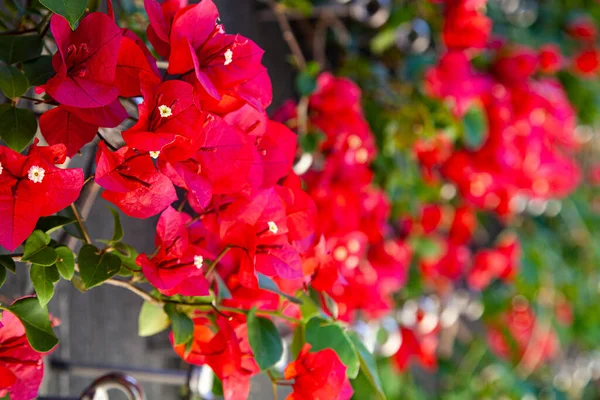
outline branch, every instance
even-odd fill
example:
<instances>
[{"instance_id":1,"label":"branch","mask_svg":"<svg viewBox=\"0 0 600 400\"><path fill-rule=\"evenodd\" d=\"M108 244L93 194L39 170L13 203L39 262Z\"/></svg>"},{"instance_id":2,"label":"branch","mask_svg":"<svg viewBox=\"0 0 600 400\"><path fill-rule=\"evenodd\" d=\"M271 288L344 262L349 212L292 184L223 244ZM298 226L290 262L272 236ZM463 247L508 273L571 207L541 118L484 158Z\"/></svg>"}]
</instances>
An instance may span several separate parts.
<instances>
[{"instance_id":1,"label":"branch","mask_svg":"<svg viewBox=\"0 0 600 400\"><path fill-rule=\"evenodd\" d=\"M84 237L84 239L87 244L91 244L92 242L88 232L84 225L81 217L78 210L74 203L73 202L70 206L73 212L77 222Z\"/></svg>"},{"instance_id":2,"label":"branch","mask_svg":"<svg viewBox=\"0 0 600 400\"><path fill-rule=\"evenodd\" d=\"M114 279L111 278L105 281L106 284L127 289L144 299L144 300L154 304L161 304L159 301L148 293L132 284L128 282Z\"/></svg>"},{"instance_id":3,"label":"branch","mask_svg":"<svg viewBox=\"0 0 600 400\"><path fill-rule=\"evenodd\" d=\"M304 70L306 67L306 60L303 54L300 46L293 32L286 13L286 8L280 4L277 3L273 0L268 0L268 3L273 12L282 31L284 40L285 40L295 60L296 65L300 70Z\"/></svg>"}]
</instances>

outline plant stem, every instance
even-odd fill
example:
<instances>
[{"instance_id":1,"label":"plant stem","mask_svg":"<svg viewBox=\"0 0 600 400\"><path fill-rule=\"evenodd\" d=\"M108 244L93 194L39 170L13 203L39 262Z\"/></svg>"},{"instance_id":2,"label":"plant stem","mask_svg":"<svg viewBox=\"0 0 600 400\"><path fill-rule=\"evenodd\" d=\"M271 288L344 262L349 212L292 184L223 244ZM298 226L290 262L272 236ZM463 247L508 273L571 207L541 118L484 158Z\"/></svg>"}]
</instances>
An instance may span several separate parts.
<instances>
[{"instance_id":1,"label":"plant stem","mask_svg":"<svg viewBox=\"0 0 600 400\"><path fill-rule=\"evenodd\" d=\"M73 202L70 206L73 212L77 222L79 226L84 237L84 241L88 244L91 244L92 242L88 232L87 231L84 225L81 217L78 210L74 203Z\"/></svg>"},{"instance_id":2,"label":"plant stem","mask_svg":"<svg viewBox=\"0 0 600 400\"><path fill-rule=\"evenodd\" d=\"M159 304L160 302L148 293L141 289L128 282L114 279L107 279L104 283L114 286L124 288L136 294L145 300L151 303L155 304Z\"/></svg>"},{"instance_id":3,"label":"plant stem","mask_svg":"<svg viewBox=\"0 0 600 400\"><path fill-rule=\"evenodd\" d=\"M218 307L211 303L194 303L182 302L157 298L129 282L110 278L103 283L123 288L124 288L136 294L146 301L153 303L158 305L168 303L196 307L200 311L216 311L219 313L227 312L241 314L248 314L248 310L238 308L221 306ZM256 314L261 315L275 317L294 323L300 323L301 321L295 318L283 315L279 311L267 310L257 310Z\"/></svg>"},{"instance_id":4,"label":"plant stem","mask_svg":"<svg viewBox=\"0 0 600 400\"><path fill-rule=\"evenodd\" d=\"M224 257L231 247L232 246L226 246L218 255L214 261L210 264L205 273L205 275L207 278L212 271L213 271L217 264Z\"/></svg>"},{"instance_id":5,"label":"plant stem","mask_svg":"<svg viewBox=\"0 0 600 400\"><path fill-rule=\"evenodd\" d=\"M300 71L306 69L306 60L303 54L300 46L293 32L285 11L285 6L277 3L273 0L269 0L268 3L274 14L282 31L284 40L285 40L294 58L297 67Z\"/></svg>"},{"instance_id":6,"label":"plant stem","mask_svg":"<svg viewBox=\"0 0 600 400\"><path fill-rule=\"evenodd\" d=\"M271 381L272 385L274 400L278 400L277 381L276 379L271 372L272 371L267 370L266 373L269 377Z\"/></svg>"}]
</instances>

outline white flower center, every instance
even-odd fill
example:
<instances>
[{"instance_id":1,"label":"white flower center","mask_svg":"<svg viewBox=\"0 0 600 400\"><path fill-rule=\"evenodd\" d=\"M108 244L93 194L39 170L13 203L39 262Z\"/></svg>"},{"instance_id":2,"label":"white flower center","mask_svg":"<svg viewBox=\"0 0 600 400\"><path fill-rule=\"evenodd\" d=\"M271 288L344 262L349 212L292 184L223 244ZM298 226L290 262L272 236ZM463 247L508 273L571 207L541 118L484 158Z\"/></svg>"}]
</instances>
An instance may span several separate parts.
<instances>
[{"instance_id":1,"label":"white flower center","mask_svg":"<svg viewBox=\"0 0 600 400\"><path fill-rule=\"evenodd\" d=\"M151 158L156 159L159 157L160 153L160 151L150 151L149 154Z\"/></svg>"},{"instance_id":2,"label":"white flower center","mask_svg":"<svg viewBox=\"0 0 600 400\"><path fill-rule=\"evenodd\" d=\"M161 118L166 118L172 116L172 112L171 108L166 105L161 105L158 107L160 114Z\"/></svg>"},{"instance_id":3,"label":"white flower center","mask_svg":"<svg viewBox=\"0 0 600 400\"><path fill-rule=\"evenodd\" d=\"M35 183L40 183L42 182L45 175L45 170L42 168L38 166L33 166L29 169L28 174L28 179Z\"/></svg>"},{"instance_id":4,"label":"white flower center","mask_svg":"<svg viewBox=\"0 0 600 400\"><path fill-rule=\"evenodd\" d=\"M334 259L338 261L343 261L347 259L348 255L348 250L343 246L339 246L334 250L333 255Z\"/></svg>"},{"instance_id":5,"label":"white flower center","mask_svg":"<svg viewBox=\"0 0 600 400\"><path fill-rule=\"evenodd\" d=\"M201 269L203 265L203 260L204 260L203 256L197 255L195 256L194 257L194 265L195 265L197 269Z\"/></svg>"},{"instance_id":6,"label":"white flower center","mask_svg":"<svg viewBox=\"0 0 600 400\"><path fill-rule=\"evenodd\" d=\"M358 149L362 145L362 141L360 137L356 135L353 134L348 137L348 144L350 148L354 150Z\"/></svg>"},{"instance_id":7,"label":"white flower center","mask_svg":"<svg viewBox=\"0 0 600 400\"><path fill-rule=\"evenodd\" d=\"M271 221L269 221L268 224L269 231L275 234L278 232L278 227L275 222Z\"/></svg>"},{"instance_id":8,"label":"white flower center","mask_svg":"<svg viewBox=\"0 0 600 400\"><path fill-rule=\"evenodd\" d=\"M356 162L360 164L363 164L367 162L368 160L368 151L364 148L360 148L356 151L355 158Z\"/></svg>"},{"instance_id":9,"label":"white flower center","mask_svg":"<svg viewBox=\"0 0 600 400\"><path fill-rule=\"evenodd\" d=\"M226 66L232 63L232 61L233 53L231 49L228 49L224 54L225 60L224 65Z\"/></svg>"}]
</instances>

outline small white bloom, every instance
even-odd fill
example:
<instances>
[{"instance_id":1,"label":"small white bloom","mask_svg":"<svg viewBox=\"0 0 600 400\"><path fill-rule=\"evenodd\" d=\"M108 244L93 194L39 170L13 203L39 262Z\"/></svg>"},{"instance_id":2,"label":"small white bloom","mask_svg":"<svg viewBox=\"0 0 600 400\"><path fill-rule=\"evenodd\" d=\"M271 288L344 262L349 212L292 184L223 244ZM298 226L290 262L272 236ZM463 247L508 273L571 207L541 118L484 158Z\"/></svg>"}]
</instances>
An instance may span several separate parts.
<instances>
[{"instance_id":1,"label":"small white bloom","mask_svg":"<svg viewBox=\"0 0 600 400\"><path fill-rule=\"evenodd\" d=\"M369 157L368 152L365 148L360 148L356 151L355 158L357 163L362 164L366 163L367 162Z\"/></svg>"},{"instance_id":2,"label":"small white bloom","mask_svg":"<svg viewBox=\"0 0 600 400\"><path fill-rule=\"evenodd\" d=\"M224 54L225 60L224 65L226 66L232 63L232 61L233 53L231 49L228 49Z\"/></svg>"},{"instance_id":3,"label":"small white bloom","mask_svg":"<svg viewBox=\"0 0 600 400\"><path fill-rule=\"evenodd\" d=\"M339 246L334 250L333 255L334 259L341 262L342 261L346 260L348 256L348 252L347 248L343 246Z\"/></svg>"},{"instance_id":4,"label":"small white bloom","mask_svg":"<svg viewBox=\"0 0 600 400\"><path fill-rule=\"evenodd\" d=\"M28 174L28 179L35 183L41 183L43 180L45 174L45 170L42 168L38 166L33 166L29 169Z\"/></svg>"},{"instance_id":5,"label":"small white bloom","mask_svg":"<svg viewBox=\"0 0 600 400\"><path fill-rule=\"evenodd\" d=\"M203 265L203 256L197 255L195 256L194 257L194 265L195 265L197 269L201 269Z\"/></svg>"},{"instance_id":6,"label":"small white bloom","mask_svg":"<svg viewBox=\"0 0 600 400\"><path fill-rule=\"evenodd\" d=\"M278 232L278 227L275 222L271 221L268 222L269 231L275 234Z\"/></svg>"},{"instance_id":7,"label":"small white bloom","mask_svg":"<svg viewBox=\"0 0 600 400\"><path fill-rule=\"evenodd\" d=\"M159 157L160 153L160 151L150 151L149 154L151 158L156 159Z\"/></svg>"},{"instance_id":8,"label":"small white bloom","mask_svg":"<svg viewBox=\"0 0 600 400\"><path fill-rule=\"evenodd\" d=\"M360 137L354 134L353 134L348 137L348 144L351 149L355 150L361 147L362 143L362 141Z\"/></svg>"},{"instance_id":9,"label":"small white bloom","mask_svg":"<svg viewBox=\"0 0 600 400\"><path fill-rule=\"evenodd\" d=\"M160 114L161 118L166 118L172 116L172 112L171 108L166 105L161 105L158 107Z\"/></svg>"}]
</instances>

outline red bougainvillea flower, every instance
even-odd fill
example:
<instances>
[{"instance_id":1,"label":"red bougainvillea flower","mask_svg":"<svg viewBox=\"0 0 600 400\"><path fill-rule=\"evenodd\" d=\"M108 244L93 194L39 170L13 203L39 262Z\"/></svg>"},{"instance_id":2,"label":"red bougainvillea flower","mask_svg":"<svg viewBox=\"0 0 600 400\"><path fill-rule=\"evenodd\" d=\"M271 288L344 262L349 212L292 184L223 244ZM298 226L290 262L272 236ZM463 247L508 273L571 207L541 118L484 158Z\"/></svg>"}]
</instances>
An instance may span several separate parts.
<instances>
[{"instance_id":1,"label":"red bougainvillea flower","mask_svg":"<svg viewBox=\"0 0 600 400\"><path fill-rule=\"evenodd\" d=\"M436 352L438 341L436 334L433 331L423 335L417 333L413 330L402 326L400 334L402 338L401 345L398 351L393 357L394 363L400 371L404 371L409 367L411 362L414 362L426 369L431 370L437 368L437 361Z\"/></svg>"},{"instance_id":2,"label":"red bougainvillea flower","mask_svg":"<svg viewBox=\"0 0 600 400\"><path fill-rule=\"evenodd\" d=\"M218 317L215 327L207 318L195 318L194 323L194 333L191 347L188 351L185 344L174 346L175 352L188 363L199 365L209 365L223 384L223 393L225 400L246 400L249 394L251 377L260 372L252 354L248 341L246 324L241 324L234 328L231 321L224 317ZM175 342L171 333L171 343Z\"/></svg>"},{"instance_id":3,"label":"red bougainvillea flower","mask_svg":"<svg viewBox=\"0 0 600 400\"><path fill-rule=\"evenodd\" d=\"M308 400L317 399L348 400L352 397L353 391L346 373L346 367L340 360L338 355L331 349L325 349L312 353L310 352L311 344L305 344L295 361L291 362L286 368L284 374L285 379L294 379L293 389L293 393L288 396L286 400Z\"/></svg>"},{"instance_id":4,"label":"red bougainvillea flower","mask_svg":"<svg viewBox=\"0 0 600 400\"><path fill-rule=\"evenodd\" d=\"M123 137L127 145L140 151L159 153L170 160L175 161L186 159L192 155L198 150L199 142L206 116L196 105L194 101L194 90L191 84L178 80L172 80L160 84L156 86L149 82L141 88L145 100L138 106L139 114L138 122L129 129L123 132Z\"/></svg>"},{"instance_id":5,"label":"red bougainvillea flower","mask_svg":"<svg viewBox=\"0 0 600 400\"><path fill-rule=\"evenodd\" d=\"M534 311L524 298L515 298L511 308L501 316L496 324L488 327L487 338L493 352L499 356L507 359L520 361L528 368L534 369L541 364L555 357L558 351L559 342L555 331L550 325L541 329ZM511 337L506 337L506 329ZM528 349L536 349L536 351L528 351Z\"/></svg>"},{"instance_id":6,"label":"red bougainvillea flower","mask_svg":"<svg viewBox=\"0 0 600 400\"><path fill-rule=\"evenodd\" d=\"M429 139L421 138L416 140L413 146L414 153L418 160L426 181L436 181L437 177L435 173L436 169L448 159L452 152L452 141L448 136L442 133L438 133L435 137Z\"/></svg>"},{"instance_id":7,"label":"red bougainvillea flower","mask_svg":"<svg viewBox=\"0 0 600 400\"><path fill-rule=\"evenodd\" d=\"M57 74L41 88L60 103L71 107L86 108L102 107L114 101L120 92L114 83L116 68L122 32L112 19L103 13L93 12L84 17L75 31L71 31L69 24L65 18L57 14L52 17L51 24L51 30L59 51L53 56L52 64Z\"/></svg>"},{"instance_id":8,"label":"red bougainvillea flower","mask_svg":"<svg viewBox=\"0 0 600 400\"><path fill-rule=\"evenodd\" d=\"M7 311L1 312L2 322L0 325L0 396L4 397L8 394L11 400L29 400L37 397L39 387L42 381L44 373L44 365L42 359L43 354L37 352L31 348L26 337L24 327L17 317Z\"/></svg>"},{"instance_id":9,"label":"red bougainvillea flower","mask_svg":"<svg viewBox=\"0 0 600 400\"><path fill-rule=\"evenodd\" d=\"M71 157L77 153L84 145L92 141L96 135L100 127L112 128L117 126L125 120L128 116L127 112L117 98L111 103L103 107L91 108L78 108L61 105L42 114L40 118L40 129L45 140L51 145L60 144L65 144L67 151L67 156Z\"/></svg>"},{"instance_id":10,"label":"red bougainvillea flower","mask_svg":"<svg viewBox=\"0 0 600 400\"><path fill-rule=\"evenodd\" d=\"M198 4L187 6L176 13L171 27L170 40L171 49L168 72L172 74L186 74L185 78L193 81L201 97L216 100L224 100L224 96L242 99L257 108L264 109L267 105L260 100L265 98L264 91L270 92L270 82L265 75L265 68L261 63L263 52L254 42L239 35L229 35L224 33L224 27L217 22L219 16L218 11L212 0L203 0ZM266 98L270 101L270 93Z\"/></svg>"},{"instance_id":11,"label":"red bougainvillea flower","mask_svg":"<svg viewBox=\"0 0 600 400\"><path fill-rule=\"evenodd\" d=\"M568 34L574 38L582 41L589 42L595 42L598 32L595 22L587 16L581 15L574 18L568 23L566 29Z\"/></svg>"},{"instance_id":12,"label":"red bougainvillea flower","mask_svg":"<svg viewBox=\"0 0 600 400\"><path fill-rule=\"evenodd\" d=\"M573 62L573 68L576 73L581 76L586 77L594 77L600 69L600 52L595 49L589 49L581 52L574 57Z\"/></svg>"},{"instance_id":13,"label":"red bougainvillea flower","mask_svg":"<svg viewBox=\"0 0 600 400\"><path fill-rule=\"evenodd\" d=\"M262 167L254 165L258 155L252 141L241 131L229 125L221 118L209 115L203 127L199 126L197 131L191 133L196 135L191 142L186 138L180 138L167 147L165 152L158 156L158 165L162 173L168 176L174 184L187 190L190 205L199 212L205 211L213 195L237 195L241 193L248 193L260 186L263 173ZM180 146L187 142L192 144L185 147Z\"/></svg>"},{"instance_id":14,"label":"red bougainvillea flower","mask_svg":"<svg viewBox=\"0 0 600 400\"><path fill-rule=\"evenodd\" d=\"M189 242L189 234L187 228L191 221L191 216L169 207L161 214L158 222L156 239L155 241L158 251L156 255L149 259L145 254L141 254L136 261L141 267L148 281L164 295L171 296L178 294L186 296L205 296L209 294L209 284L202 271L206 258L214 258L209 252L193 245Z\"/></svg>"},{"instance_id":15,"label":"red bougainvillea flower","mask_svg":"<svg viewBox=\"0 0 600 400\"><path fill-rule=\"evenodd\" d=\"M289 244L286 207L274 188L259 190L255 195L247 199L241 198L234 201L219 215L221 237L225 244L237 246L244 254L240 268L240 282L244 285L253 288L257 288L256 270L268 276L276 276L286 279L293 279L302 278L302 264L298 250Z\"/></svg>"},{"instance_id":16,"label":"red bougainvillea flower","mask_svg":"<svg viewBox=\"0 0 600 400\"><path fill-rule=\"evenodd\" d=\"M130 30L124 29L122 38L120 44L115 75L115 84L119 90L119 95L123 97L132 97L141 95L143 87L153 83L157 84L161 81L161 76L156 65L156 60L150 52L143 41Z\"/></svg>"},{"instance_id":17,"label":"red bougainvillea flower","mask_svg":"<svg viewBox=\"0 0 600 400\"><path fill-rule=\"evenodd\" d=\"M539 65L541 72L548 74L553 74L559 71L563 67L564 61L560 49L557 45L552 44L548 44L541 47L538 54L539 60Z\"/></svg>"},{"instance_id":18,"label":"red bougainvillea flower","mask_svg":"<svg viewBox=\"0 0 600 400\"><path fill-rule=\"evenodd\" d=\"M450 0L446 2L444 17L443 36L444 42L449 49L485 48L492 29L492 23L491 19L485 16L485 5L486 1L456 0Z\"/></svg>"},{"instance_id":19,"label":"red bougainvillea flower","mask_svg":"<svg viewBox=\"0 0 600 400\"><path fill-rule=\"evenodd\" d=\"M490 79L474 71L466 54L461 51L449 51L440 58L438 65L426 71L425 78L425 89L428 94L433 97L442 99L450 105L454 114L459 117L465 114L468 109L476 102L481 99L482 95L488 92L491 87L491 83Z\"/></svg>"},{"instance_id":20,"label":"red bougainvillea flower","mask_svg":"<svg viewBox=\"0 0 600 400\"><path fill-rule=\"evenodd\" d=\"M24 156L4 146L0 146L0 220L4 221L0 229L0 245L11 251L17 248L29 235L34 229L39 217L52 215L66 207L77 199L83 185L84 178L81 169L58 169L54 164L63 164L66 159L66 150L64 145L58 145L46 147L37 147L37 139L29 150L29 154Z\"/></svg>"},{"instance_id":21,"label":"red bougainvillea flower","mask_svg":"<svg viewBox=\"0 0 600 400\"><path fill-rule=\"evenodd\" d=\"M481 290L488 286L492 280L498 278L507 281L512 280L516 275L519 263L520 251L520 246L515 236L508 235L501 238L493 249L480 250L475 254L472 268L469 272L467 279L470 286L475 289Z\"/></svg>"},{"instance_id":22,"label":"red bougainvillea flower","mask_svg":"<svg viewBox=\"0 0 600 400\"><path fill-rule=\"evenodd\" d=\"M445 238L437 238L433 237L434 241L439 245L440 251L433 255L429 256L424 256L419 263L424 279L429 281L437 285L443 285L449 280L455 280L460 278L471 260L471 253L468 247L454 244L449 240Z\"/></svg>"},{"instance_id":23,"label":"red bougainvillea flower","mask_svg":"<svg viewBox=\"0 0 600 400\"><path fill-rule=\"evenodd\" d=\"M493 66L493 71L500 81L509 85L522 83L532 76L537 70L539 60L537 54L531 49L522 46L511 48L502 48L499 53L497 58Z\"/></svg>"},{"instance_id":24,"label":"red bougainvillea flower","mask_svg":"<svg viewBox=\"0 0 600 400\"><path fill-rule=\"evenodd\" d=\"M176 13L181 9L188 5L187 0L165 0L162 4L155 0L144 0L144 4L150 23L147 28L147 37L158 54L164 57L168 58L170 51L169 39L171 31L171 26Z\"/></svg>"},{"instance_id":25,"label":"red bougainvillea flower","mask_svg":"<svg viewBox=\"0 0 600 400\"><path fill-rule=\"evenodd\" d=\"M175 189L170 180L155 167L150 153L139 153L126 146L114 152L110 151L105 144L101 141L96 159L97 167L95 178L96 183L106 189L101 196L119 207L125 214L139 218L148 218L161 212L177 199Z\"/></svg>"}]
</instances>

